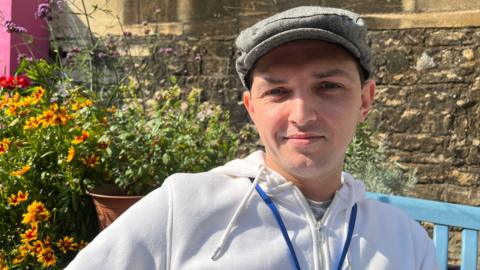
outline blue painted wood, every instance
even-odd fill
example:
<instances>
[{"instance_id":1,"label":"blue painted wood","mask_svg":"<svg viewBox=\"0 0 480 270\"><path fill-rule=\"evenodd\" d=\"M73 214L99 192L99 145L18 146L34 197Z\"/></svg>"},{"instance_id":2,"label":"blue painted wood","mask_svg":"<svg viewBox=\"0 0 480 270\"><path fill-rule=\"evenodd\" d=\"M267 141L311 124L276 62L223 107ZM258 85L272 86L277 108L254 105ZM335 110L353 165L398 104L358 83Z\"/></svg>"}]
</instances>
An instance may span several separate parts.
<instances>
[{"instance_id":1,"label":"blue painted wood","mask_svg":"<svg viewBox=\"0 0 480 270\"><path fill-rule=\"evenodd\" d=\"M442 225L435 225L434 228L434 232L433 239L435 246L437 258L440 268L440 270L447 270L448 260L448 226Z\"/></svg>"},{"instance_id":2,"label":"blue painted wood","mask_svg":"<svg viewBox=\"0 0 480 270\"><path fill-rule=\"evenodd\" d=\"M412 218L419 221L427 221L435 224L434 231L434 241L436 248L436 253L439 261L440 269L446 269L448 258L448 226L462 227L462 245L461 270L477 270L478 238L478 232L480 229L480 207L476 207L421 199L376 193L367 192L366 197L390 204L403 210Z\"/></svg>"},{"instance_id":3,"label":"blue painted wood","mask_svg":"<svg viewBox=\"0 0 480 270\"><path fill-rule=\"evenodd\" d=\"M428 200L406 197L367 192L367 198L375 199L398 207L402 209L411 217L416 220L427 221L436 224L461 227L467 229L480 230L480 207L476 207Z\"/></svg>"},{"instance_id":4,"label":"blue painted wood","mask_svg":"<svg viewBox=\"0 0 480 270\"><path fill-rule=\"evenodd\" d=\"M478 247L477 243L478 235L478 231L466 229L462 231L462 247L461 270L477 270L477 261Z\"/></svg>"}]
</instances>

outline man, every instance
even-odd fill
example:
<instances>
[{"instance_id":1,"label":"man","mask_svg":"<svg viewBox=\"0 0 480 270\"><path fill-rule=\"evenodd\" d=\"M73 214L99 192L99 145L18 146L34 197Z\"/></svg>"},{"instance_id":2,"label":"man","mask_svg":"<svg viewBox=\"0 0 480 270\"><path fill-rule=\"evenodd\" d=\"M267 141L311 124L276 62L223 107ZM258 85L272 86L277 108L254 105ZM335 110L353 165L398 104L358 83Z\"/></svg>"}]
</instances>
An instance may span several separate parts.
<instances>
[{"instance_id":1,"label":"man","mask_svg":"<svg viewBox=\"0 0 480 270\"><path fill-rule=\"evenodd\" d=\"M373 102L375 85L369 78L371 74L371 55L366 39L366 28L358 15L344 10L318 7L299 7L272 16L243 31L235 42L241 53L237 61L237 70L244 85L248 90L244 92L244 104L258 131L266 150L255 152L246 158L232 161L211 171L197 174L176 174L168 178L162 186L135 205L104 231L69 265L68 269L323 269L437 269L434 248L424 229L400 211L375 201L365 199L363 184L342 171L346 149L354 134L356 125L365 120Z\"/></svg>"}]
</instances>

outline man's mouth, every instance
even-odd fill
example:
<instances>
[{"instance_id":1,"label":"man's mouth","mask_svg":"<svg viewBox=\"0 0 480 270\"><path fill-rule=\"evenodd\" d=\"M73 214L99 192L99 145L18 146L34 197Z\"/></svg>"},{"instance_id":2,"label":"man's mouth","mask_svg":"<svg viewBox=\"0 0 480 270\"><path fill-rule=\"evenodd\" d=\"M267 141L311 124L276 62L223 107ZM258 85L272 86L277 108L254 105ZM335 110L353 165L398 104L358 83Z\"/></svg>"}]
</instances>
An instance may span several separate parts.
<instances>
[{"instance_id":1,"label":"man's mouth","mask_svg":"<svg viewBox=\"0 0 480 270\"><path fill-rule=\"evenodd\" d=\"M325 138L325 137L319 134L315 133L296 133L294 134L288 135L284 137L284 139L290 142L297 144L309 144Z\"/></svg>"}]
</instances>

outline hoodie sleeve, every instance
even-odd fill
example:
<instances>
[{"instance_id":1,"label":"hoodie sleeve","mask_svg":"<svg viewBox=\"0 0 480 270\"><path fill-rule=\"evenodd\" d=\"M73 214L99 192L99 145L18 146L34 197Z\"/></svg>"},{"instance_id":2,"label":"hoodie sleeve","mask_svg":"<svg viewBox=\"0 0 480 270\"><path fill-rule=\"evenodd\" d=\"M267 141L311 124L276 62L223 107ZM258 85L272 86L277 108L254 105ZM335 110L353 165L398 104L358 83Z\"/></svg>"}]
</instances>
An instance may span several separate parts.
<instances>
[{"instance_id":1,"label":"hoodie sleeve","mask_svg":"<svg viewBox=\"0 0 480 270\"><path fill-rule=\"evenodd\" d=\"M131 207L113 223L99 234L94 240L85 247L67 267L67 270L88 270L92 269L101 270L109 270L113 269L117 270L130 269L142 270L161 269L168 269L169 262L168 261L170 219L171 211L170 207L171 195L170 186L168 178L161 187L153 191L141 200Z\"/></svg>"},{"instance_id":2,"label":"hoodie sleeve","mask_svg":"<svg viewBox=\"0 0 480 270\"><path fill-rule=\"evenodd\" d=\"M425 243L424 244L425 247L423 252L424 256L420 266L419 269L424 270L438 270L440 269L438 263L435 250L435 246L434 246L433 242L426 233L424 231L425 237L423 238Z\"/></svg>"}]
</instances>

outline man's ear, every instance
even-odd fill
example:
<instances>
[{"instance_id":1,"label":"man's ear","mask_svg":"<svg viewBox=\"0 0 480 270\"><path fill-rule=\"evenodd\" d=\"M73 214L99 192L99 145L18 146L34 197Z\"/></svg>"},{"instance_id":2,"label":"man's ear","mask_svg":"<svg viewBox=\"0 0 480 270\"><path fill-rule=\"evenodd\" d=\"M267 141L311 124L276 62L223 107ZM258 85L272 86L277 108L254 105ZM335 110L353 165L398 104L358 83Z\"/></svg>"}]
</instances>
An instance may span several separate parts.
<instances>
[{"instance_id":1,"label":"man's ear","mask_svg":"<svg viewBox=\"0 0 480 270\"><path fill-rule=\"evenodd\" d=\"M361 104L358 121L361 122L365 121L369 112L371 109L374 101L375 91L375 81L371 80L366 80L368 81L365 81L362 87L361 94Z\"/></svg>"},{"instance_id":2,"label":"man's ear","mask_svg":"<svg viewBox=\"0 0 480 270\"><path fill-rule=\"evenodd\" d=\"M246 91L243 92L243 102L246 109L252 121L255 123L255 112L253 104L251 95L251 91L246 90Z\"/></svg>"}]
</instances>

